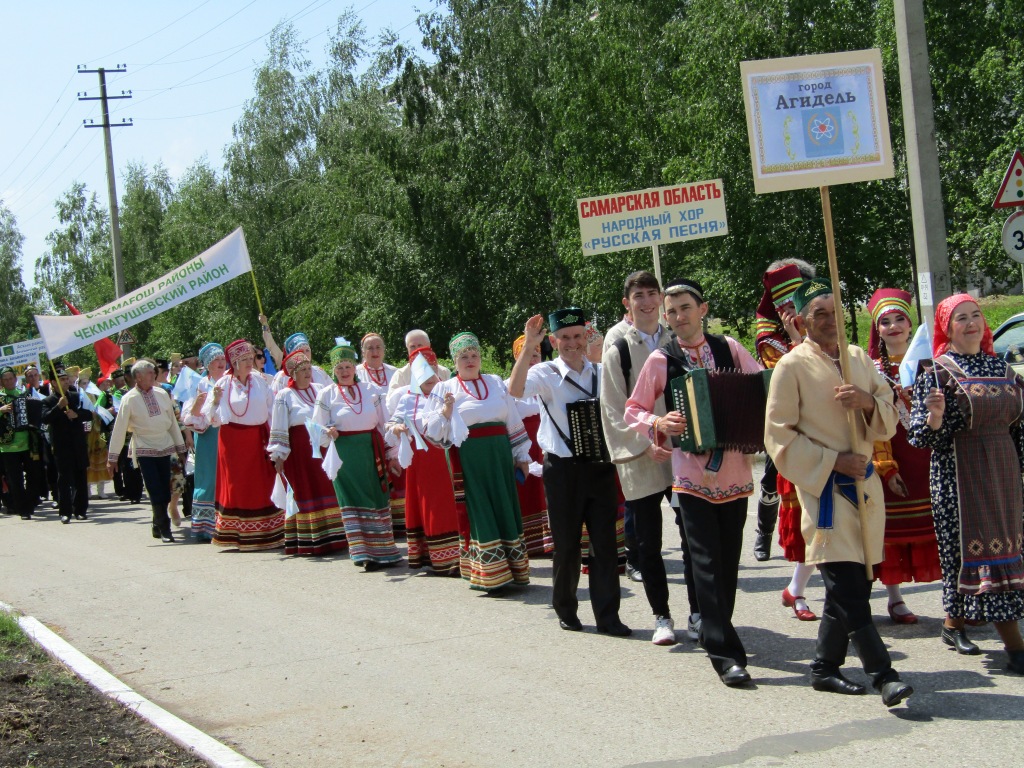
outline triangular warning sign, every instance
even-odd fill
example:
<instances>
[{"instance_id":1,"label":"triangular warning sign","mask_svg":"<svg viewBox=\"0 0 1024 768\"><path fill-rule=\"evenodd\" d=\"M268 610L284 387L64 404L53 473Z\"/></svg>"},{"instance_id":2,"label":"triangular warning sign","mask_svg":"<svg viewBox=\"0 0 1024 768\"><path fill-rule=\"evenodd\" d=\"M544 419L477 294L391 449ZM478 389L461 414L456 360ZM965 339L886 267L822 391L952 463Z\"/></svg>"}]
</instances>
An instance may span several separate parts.
<instances>
[{"instance_id":1,"label":"triangular warning sign","mask_svg":"<svg viewBox=\"0 0 1024 768\"><path fill-rule=\"evenodd\" d=\"M126 329L120 332L115 343L120 346L128 344L137 344L136 340L129 330Z\"/></svg>"},{"instance_id":2,"label":"triangular warning sign","mask_svg":"<svg viewBox=\"0 0 1024 768\"><path fill-rule=\"evenodd\" d=\"M993 208L1000 208L1024 205L1024 156L1019 149L1015 151L993 204Z\"/></svg>"}]
</instances>

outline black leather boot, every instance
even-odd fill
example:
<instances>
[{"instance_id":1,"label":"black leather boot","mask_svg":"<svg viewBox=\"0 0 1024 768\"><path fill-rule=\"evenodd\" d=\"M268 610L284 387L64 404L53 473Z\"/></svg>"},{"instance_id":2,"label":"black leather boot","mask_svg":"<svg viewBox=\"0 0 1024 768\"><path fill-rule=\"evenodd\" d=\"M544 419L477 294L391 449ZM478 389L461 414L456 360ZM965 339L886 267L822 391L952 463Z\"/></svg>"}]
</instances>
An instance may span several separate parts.
<instances>
[{"instance_id":1,"label":"black leather boot","mask_svg":"<svg viewBox=\"0 0 1024 768\"><path fill-rule=\"evenodd\" d=\"M892 668L890 655L874 624L868 624L850 635L866 672L872 680L873 687L880 692L885 706L894 707L910 696L914 689L908 684L900 680L898 673Z\"/></svg>"},{"instance_id":2,"label":"black leather boot","mask_svg":"<svg viewBox=\"0 0 1024 768\"><path fill-rule=\"evenodd\" d=\"M822 615L819 627L815 658L811 664L811 682L814 690L850 695L863 695L866 691L864 686L848 680L841 673L840 669L845 662L849 640L844 628L839 621L827 615Z\"/></svg>"},{"instance_id":3,"label":"black leather boot","mask_svg":"<svg viewBox=\"0 0 1024 768\"><path fill-rule=\"evenodd\" d=\"M759 562L767 561L770 557L770 548L778 517L779 503L779 493L769 493L762 491L758 504L757 527L753 552L755 559Z\"/></svg>"}]
</instances>

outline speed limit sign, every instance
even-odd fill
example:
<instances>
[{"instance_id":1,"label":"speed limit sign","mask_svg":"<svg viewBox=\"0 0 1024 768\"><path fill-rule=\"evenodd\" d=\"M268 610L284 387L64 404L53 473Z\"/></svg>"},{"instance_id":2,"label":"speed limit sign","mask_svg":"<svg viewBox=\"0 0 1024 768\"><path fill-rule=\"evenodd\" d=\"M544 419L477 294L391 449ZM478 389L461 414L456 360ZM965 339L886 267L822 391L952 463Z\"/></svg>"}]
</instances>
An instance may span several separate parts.
<instances>
[{"instance_id":1,"label":"speed limit sign","mask_svg":"<svg viewBox=\"0 0 1024 768\"><path fill-rule=\"evenodd\" d=\"M1002 230L1002 241L1004 249L1013 261L1024 265L1024 211L1019 211L1012 214L1006 221Z\"/></svg>"}]
</instances>

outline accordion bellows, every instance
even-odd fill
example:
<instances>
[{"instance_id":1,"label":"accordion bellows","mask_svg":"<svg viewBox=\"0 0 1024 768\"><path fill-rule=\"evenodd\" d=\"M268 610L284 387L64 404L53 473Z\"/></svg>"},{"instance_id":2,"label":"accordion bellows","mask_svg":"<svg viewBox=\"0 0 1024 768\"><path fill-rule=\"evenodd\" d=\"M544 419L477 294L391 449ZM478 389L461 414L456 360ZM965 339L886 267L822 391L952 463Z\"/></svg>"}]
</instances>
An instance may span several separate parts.
<instances>
[{"instance_id":1,"label":"accordion bellows","mask_svg":"<svg viewBox=\"0 0 1024 768\"><path fill-rule=\"evenodd\" d=\"M767 395L772 369L753 373L731 370L695 369L671 381L670 385L675 409L685 417L687 424L683 434L673 438L673 444L685 452L701 453L716 449L731 450L747 453L756 453L764 450L764 432Z\"/></svg>"}]
</instances>

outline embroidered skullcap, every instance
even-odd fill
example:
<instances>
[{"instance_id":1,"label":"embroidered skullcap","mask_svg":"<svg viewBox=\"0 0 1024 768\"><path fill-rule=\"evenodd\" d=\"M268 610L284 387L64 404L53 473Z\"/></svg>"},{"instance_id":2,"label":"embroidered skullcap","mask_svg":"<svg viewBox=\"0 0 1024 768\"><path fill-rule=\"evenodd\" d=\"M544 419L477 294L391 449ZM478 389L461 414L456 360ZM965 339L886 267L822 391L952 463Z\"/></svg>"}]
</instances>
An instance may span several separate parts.
<instances>
[{"instance_id":1,"label":"embroidered skullcap","mask_svg":"<svg viewBox=\"0 0 1024 768\"><path fill-rule=\"evenodd\" d=\"M109 378L112 379L119 378L123 378L125 374L123 368L115 368L110 374Z\"/></svg>"},{"instance_id":2,"label":"embroidered skullcap","mask_svg":"<svg viewBox=\"0 0 1024 768\"><path fill-rule=\"evenodd\" d=\"M454 360L464 351L471 348L480 348L479 338L470 332L467 331L458 333L451 338L449 344L450 357Z\"/></svg>"},{"instance_id":3,"label":"embroidered skullcap","mask_svg":"<svg viewBox=\"0 0 1024 768\"><path fill-rule=\"evenodd\" d=\"M557 310L549 314L548 319L548 325L553 333L565 328L575 326L585 326L585 316L582 309L575 307L570 307Z\"/></svg>"},{"instance_id":4,"label":"embroidered skullcap","mask_svg":"<svg viewBox=\"0 0 1024 768\"><path fill-rule=\"evenodd\" d=\"M704 291L701 285L697 281L683 278L678 278L666 284L664 292L666 296L673 295L677 295L681 293L689 293L695 297L700 303L704 303Z\"/></svg>"},{"instance_id":5,"label":"embroidered skullcap","mask_svg":"<svg viewBox=\"0 0 1024 768\"><path fill-rule=\"evenodd\" d=\"M950 338L949 333L951 319L957 307L961 304L967 302L976 303L976 299L968 294L962 293L944 299L935 309L935 323L933 341L933 354L935 358L949 351ZM981 343L981 351L994 356L993 339L993 334L982 314L983 335Z\"/></svg>"},{"instance_id":6,"label":"embroidered skullcap","mask_svg":"<svg viewBox=\"0 0 1024 768\"><path fill-rule=\"evenodd\" d=\"M306 334L299 332L292 334L285 339L284 346L284 350L285 354L289 354L298 348L303 346L308 349L312 349L308 338Z\"/></svg>"},{"instance_id":7,"label":"embroidered skullcap","mask_svg":"<svg viewBox=\"0 0 1024 768\"><path fill-rule=\"evenodd\" d=\"M815 278L815 279L803 281L798 287L794 293L792 298L794 305L798 312L802 311L812 300L820 296L833 293L830 282Z\"/></svg>"},{"instance_id":8,"label":"embroidered skullcap","mask_svg":"<svg viewBox=\"0 0 1024 768\"><path fill-rule=\"evenodd\" d=\"M879 321L883 316L892 312L898 312L912 322L911 311L911 303L912 298L910 293L900 289L883 288L875 291L866 305L871 318L871 326L869 334L869 356L873 359L877 359L880 355L880 345L881 339L878 329Z\"/></svg>"},{"instance_id":9,"label":"embroidered skullcap","mask_svg":"<svg viewBox=\"0 0 1024 768\"><path fill-rule=\"evenodd\" d=\"M219 358L225 358L226 354L224 349L220 344L211 342L204 345L199 349L198 358L203 367L207 367L215 360Z\"/></svg>"}]
</instances>

